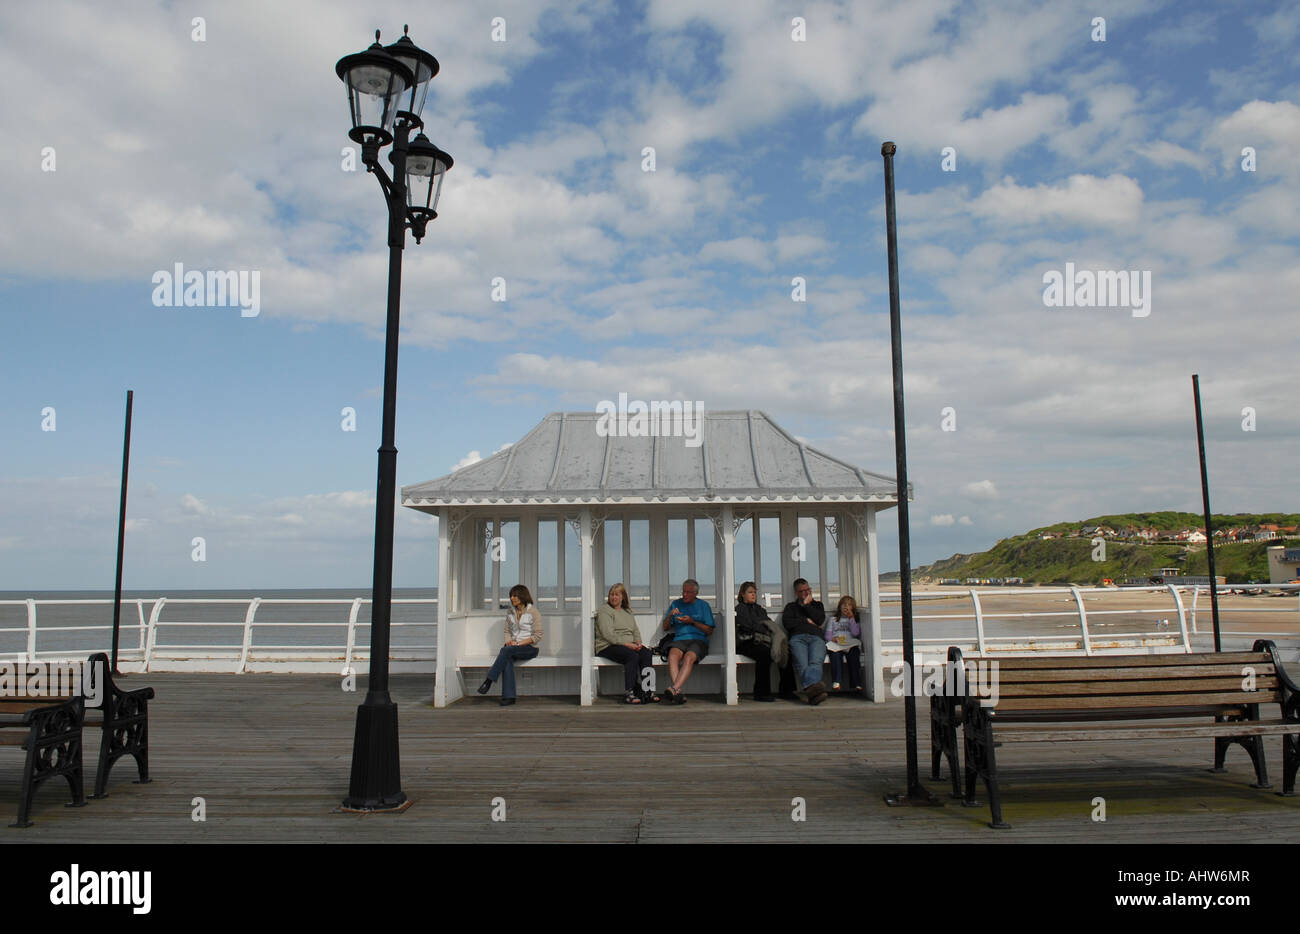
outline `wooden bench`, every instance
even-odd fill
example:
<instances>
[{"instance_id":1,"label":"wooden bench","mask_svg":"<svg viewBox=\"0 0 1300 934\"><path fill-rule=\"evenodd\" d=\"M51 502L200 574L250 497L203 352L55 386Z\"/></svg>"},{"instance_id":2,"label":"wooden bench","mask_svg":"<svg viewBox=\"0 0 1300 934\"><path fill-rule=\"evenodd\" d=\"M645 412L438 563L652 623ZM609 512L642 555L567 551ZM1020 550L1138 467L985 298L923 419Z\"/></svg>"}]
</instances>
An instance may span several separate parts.
<instances>
[{"instance_id":1,"label":"wooden bench","mask_svg":"<svg viewBox=\"0 0 1300 934\"><path fill-rule=\"evenodd\" d=\"M84 703L81 697L38 697L14 696L0 698L0 746L16 747L25 750L17 819L10 827L27 827L33 824L28 818L35 789L49 779L62 775L69 783L72 799L68 806L80 807L85 805L82 763L82 728L84 720Z\"/></svg>"},{"instance_id":2,"label":"wooden bench","mask_svg":"<svg viewBox=\"0 0 1300 934\"><path fill-rule=\"evenodd\" d=\"M1269 788L1263 738L1277 734L1283 741L1283 795L1293 795L1300 758L1300 689L1284 670L1272 641L1256 640L1251 652L1105 656L999 658L980 662L996 662L996 704L971 689L932 707L932 720L943 732L936 741L932 732L932 749L948 756L950 767L955 766L955 702L959 702L965 761L964 805L974 807L977 778L985 781L994 829L1009 827L1002 819L994 750L1000 745L1039 742L1079 742L1206 737L1215 740L1214 771L1222 771L1229 745L1240 744L1250 756L1256 772L1255 788ZM976 681L975 662L963 659L959 648L949 648L949 661L967 673L967 686ZM1261 705L1279 704L1280 717L1262 718ZM1151 724L1154 719L1185 722Z\"/></svg>"}]
</instances>

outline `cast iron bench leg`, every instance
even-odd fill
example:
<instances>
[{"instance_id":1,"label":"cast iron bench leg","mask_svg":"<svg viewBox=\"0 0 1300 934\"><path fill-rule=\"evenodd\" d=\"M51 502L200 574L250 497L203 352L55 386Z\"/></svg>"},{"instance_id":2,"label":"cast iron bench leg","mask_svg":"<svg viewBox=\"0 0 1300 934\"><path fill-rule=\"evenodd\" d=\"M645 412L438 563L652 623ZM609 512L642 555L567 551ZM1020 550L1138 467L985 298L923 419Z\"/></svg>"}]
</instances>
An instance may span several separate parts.
<instances>
[{"instance_id":1,"label":"cast iron bench leg","mask_svg":"<svg viewBox=\"0 0 1300 934\"><path fill-rule=\"evenodd\" d=\"M64 776L69 784L72 800L67 807L81 807L87 804L83 786L81 714L73 711L70 704L60 708L36 711L27 745L17 821L10 827L29 827L33 823L28 819L35 790L48 778L58 775Z\"/></svg>"},{"instance_id":2,"label":"cast iron bench leg","mask_svg":"<svg viewBox=\"0 0 1300 934\"><path fill-rule=\"evenodd\" d=\"M1006 829L1011 826L1002 820L999 791L997 782L995 748L991 723L986 718L982 725L982 740L978 743L982 759L981 768L989 797L992 819L990 826L995 829Z\"/></svg>"},{"instance_id":3,"label":"cast iron bench leg","mask_svg":"<svg viewBox=\"0 0 1300 934\"><path fill-rule=\"evenodd\" d=\"M949 719L943 739L945 744L944 753L948 761L952 782L952 788L951 797L955 799L963 798L959 777L960 770L958 757L955 722Z\"/></svg>"},{"instance_id":4,"label":"cast iron bench leg","mask_svg":"<svg viewBox=\"0 0 1300 934\"><path fill-rule=\"evenodd\" d=\"M965 770L965 792L962 800L963 806L970 807L980 806L975 794L977 780L976 764L977 758L974 749L974 743L971 738L969 724L963 727L963 739Z\"/></svg>"},{"instance_id":5,"label":"cast iron bench leg","mask_svg":"<svg viewBox=\"0 0 1300 934\"><path fill-rule=\"evenodd\" d=\"M1291 796L1295 794L1295 783L1297 772L1300 767L1300 734L1285 734L1283 738L1283 789L1281 794Z\"/></svg>"},{"instance_id":6,"label":"cast iron bench leg","mask_svg":"<svg viewBox=\"0 0 1300 934\"><path fill-rule=\"evenodd\" d=\"M941 736L943 728L935 698L932 697L930 722L931 734L931 780L938 780L941 776L940 770L943 753Z\"/></svg>"},{"instance_id":7,"label":"cast iron bench leg","mask_svg":"<svg viewBox=\"0 0 1300 934\"><path fill-rule=\"evenodd\" d=\"M1251 786L1258 789L1268 789L1272 787L1268 780L1263 737L1256 735L1245 739L1241 744L1250 756L1256 772L1257 782Z\"/></svg>"},{"instance_id":8,"label":"cast iron bench leg","mask_svg":"<svg viewBox=\"0 0 1300 934\"><path fill-rule=\"evenodd\" d=\"M148 725L147 702L154 692L150 688L135 692L116 692L105 708L104 726L96 775L94 798L106 797L109 774L116 761L127 755L135 757L139 778L138 783L149 783L148 764Z\"/></svg>"}]
</instances>

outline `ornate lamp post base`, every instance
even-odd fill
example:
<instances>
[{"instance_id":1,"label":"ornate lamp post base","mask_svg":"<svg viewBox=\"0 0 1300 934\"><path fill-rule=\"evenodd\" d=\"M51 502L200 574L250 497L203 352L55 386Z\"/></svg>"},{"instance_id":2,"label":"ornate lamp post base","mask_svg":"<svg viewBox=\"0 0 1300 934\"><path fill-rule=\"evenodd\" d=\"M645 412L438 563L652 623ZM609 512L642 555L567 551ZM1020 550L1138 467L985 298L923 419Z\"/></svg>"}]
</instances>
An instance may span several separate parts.
<instances>
[{"instance_id":1,"label":"ornate lamp post base","mask_svg":"<svg viewBox=\"0 0 1300 934\"><path fill-rule=\"evenodd\" d=\"M398 732L397 705L386 697L376 698L367 697L357 712L349 793L342 803L342 810L354 812L402 811L411 804L401 789Z\"/></svg>"}]
</instances>

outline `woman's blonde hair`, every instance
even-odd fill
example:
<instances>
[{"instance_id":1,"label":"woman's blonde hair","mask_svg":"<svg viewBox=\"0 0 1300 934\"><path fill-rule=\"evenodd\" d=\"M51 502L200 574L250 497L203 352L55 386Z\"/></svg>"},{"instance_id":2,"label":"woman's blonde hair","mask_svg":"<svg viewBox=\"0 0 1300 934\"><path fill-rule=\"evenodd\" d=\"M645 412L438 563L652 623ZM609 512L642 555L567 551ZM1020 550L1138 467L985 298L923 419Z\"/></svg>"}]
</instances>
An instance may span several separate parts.
<instances>
[{"instance_id":1,"label":"woman's blonde hair","mask_svg":"<svg viewBox=\"0 0 1300 934\"><path fill-rule=\"evenodd\" d=\"M621 594L621 609L630 610L630 599L625 586L621 582L615 584L610 587L609 592L612 593L617 592Z\"/></svg>"}]
</instances>

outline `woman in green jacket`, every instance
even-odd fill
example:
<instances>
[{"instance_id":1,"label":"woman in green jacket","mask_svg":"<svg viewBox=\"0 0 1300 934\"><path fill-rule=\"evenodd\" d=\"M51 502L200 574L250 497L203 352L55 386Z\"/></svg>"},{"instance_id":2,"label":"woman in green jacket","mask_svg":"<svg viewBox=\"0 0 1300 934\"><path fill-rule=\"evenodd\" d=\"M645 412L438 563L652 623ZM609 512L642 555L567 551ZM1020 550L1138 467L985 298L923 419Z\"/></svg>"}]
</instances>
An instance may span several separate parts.
<instances>
[{"instance_id":1,"label":"woman in green jacket","mask_svg":"<svg viewBox=\"0 0 1300 934\"><path fill-rule=\"evenodd\" d=\"M642 670L652 666L652 649L642 643L638 624L629 607L629 597L623 584L617 583L610 588L607 603L597 611L595 623L595 649L598 656L617 662L624 666L625 693L624 704L638 704L660 702L660 698L651 691L641 690L640 679Z\"/></svg>"}]
</instances>

